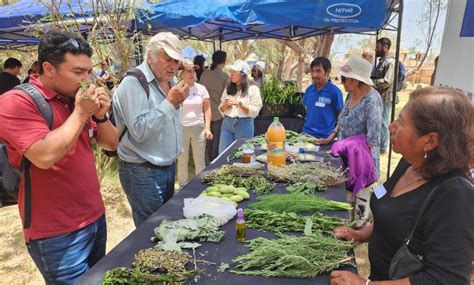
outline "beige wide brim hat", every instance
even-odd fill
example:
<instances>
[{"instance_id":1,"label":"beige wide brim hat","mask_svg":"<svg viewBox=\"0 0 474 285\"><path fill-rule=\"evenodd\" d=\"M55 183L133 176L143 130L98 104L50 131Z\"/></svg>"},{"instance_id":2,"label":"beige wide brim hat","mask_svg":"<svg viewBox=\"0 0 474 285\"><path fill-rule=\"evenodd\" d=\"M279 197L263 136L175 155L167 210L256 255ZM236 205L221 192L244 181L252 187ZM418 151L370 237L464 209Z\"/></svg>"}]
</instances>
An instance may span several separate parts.
<instances>
[{"instance_id":1,"label":"beige wide brim hat","mask_svg":"<svg viewBox=\"0 0 474 285\"><path fill-rule=\"evenodd\" d=\"M153 36L150 40L150 42L155 44L161 47L166 53L167 55L176 60L183 61L187 60L182 56L182 45L180 41L177 36L170 32L161 32Z\"/></svg>"},{"instance_id":2,"label":"beige wide brim hat","mask_svg":"<svg viewBox=\"0 0 474 285\"><path fill-rule=\"evenodd\" d=\"M351 57L345 62L343 66L338 67L337 70L338 74L347 78L351 78L365 83L370 86L373 86L373 82L371 78L372 69L372 65L366 60L358 57Z\"/></svg>"}]
</instances>

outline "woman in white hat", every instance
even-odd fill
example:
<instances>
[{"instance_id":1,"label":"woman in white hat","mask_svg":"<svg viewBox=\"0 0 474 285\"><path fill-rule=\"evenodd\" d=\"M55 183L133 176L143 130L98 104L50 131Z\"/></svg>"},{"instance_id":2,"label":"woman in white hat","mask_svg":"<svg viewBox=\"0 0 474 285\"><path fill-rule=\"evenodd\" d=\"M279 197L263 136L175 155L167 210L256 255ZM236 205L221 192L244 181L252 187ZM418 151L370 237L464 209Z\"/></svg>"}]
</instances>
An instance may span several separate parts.
<instances>
[{"instance_id":1,"label":"woman in white hat","mask_svg":"<svg viewBox=\"0 0 474 285\"><path fill-rule=\"evenodd\" d=\"M249 139L253 137L254 133L254 119L258 114L262 106L259 87L248 78L250 71L248 64L242 60L238 60L229 66L231 82L224 91L221 99L221 103L219 106L219 110L224 117L221 129L219 148L219 153L222 153L234 140L241 139Z\"/></svg>"},{"instance_id":2,"label":"woman in white hat","mask_svg":"<svg viewBox=\"0 0 474 285\"><path fill-rule=\"evenodd\" d=\"M179 69L180 71L179 76L189 87L189 94L182 106L181 117L181 122L183 126L183 152L178 158L178 179L180 187L184 185L188 180L189 147L192 147L194 166L195 164L195 174L200 173L205 167L205 152L206 140L212 140L213 136L210 130L211 115L210 98L207 89L202 85L196 82L196 73L192 62L183 61Z\"/></svg>"},{"instance_id":3,"label":"woman in white hat","mask_svg":"<svg viewBox=\"0 0 474 285\"><path fill-rule=\"evenodd\" d=\"M337 136L339 140L349 137L363 134L366 135L378 177L380 176L379 165L379 155L380 129L382 117L382 102L380 94L372 87L373 83L370 77L372 69L371 65L367 60L360 58L352 57L342 66L337 69L341 77L341 81L345 89L349 94L344 106L338 118L337 126L335 130L323 143L329 143ZM361 227L370 216L370 208L369 206L370 196L375 183L356 193L354 198L351 192L347 194L349 201L355 204L353 217L356 221L356 227Z\"/></svg>"}]
</instances>

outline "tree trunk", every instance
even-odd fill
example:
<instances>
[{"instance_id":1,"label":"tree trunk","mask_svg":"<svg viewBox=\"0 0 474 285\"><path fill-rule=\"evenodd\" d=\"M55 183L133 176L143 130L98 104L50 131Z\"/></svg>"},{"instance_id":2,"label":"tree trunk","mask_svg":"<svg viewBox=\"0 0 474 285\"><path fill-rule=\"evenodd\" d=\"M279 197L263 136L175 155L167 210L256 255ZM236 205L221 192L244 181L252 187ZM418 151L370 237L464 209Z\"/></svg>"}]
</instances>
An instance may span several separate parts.
<instances>
[{"instance_id":1,"label":"tree trunk","mask_svg":"<svg viewBox=\"0 0 474 285\"><path fill-rule=\"evenodd\" d=\"M421 60L416 69L416 70L420 70L428 54L431 47L438 20L441 8L441 0L430 0L430 6L431 6L432 5L432 1L436 1L436 13L433 26L431 28L431 24L430 25L428 29L428 37L427 44L424 55L423 56ZM430 7L430 12L429 21L431 22L431 18L432 8Z\"/></svg>"},{"instance_id":2,"label":"tree trunk","mask_svg":"<svg viewBox=\"0 0 474 285\"><path fill-rule=\"evenodd\" d=\"M319 56L323 56L327 58L329 58L329 56L334 39L334 35L332 34L330 35L326 35L324 36L324 40L321 48L321 52Z\"/></svg>"},{"instance_id":3,"label":"tree trunk","mask_svg":"<svg viewBox=\"0 0 474 285\"><path fill-rule=\"evenodd\" d=\"M303 52L299 53L298 56L297 78L297 91L301 93L302 87L303 74L304 70L305 56L304 47L305 43L305 39L303 39L299 41L299 46L303 48Z\"/></svg>"},{"instance_id":4,"label":"tree trunk","mask_svg":"<svg viewBox=\"0 0 474 285\"><path fill-rule=\"evenodd\" d=\"M302 92L303 86L302 88L302 83L304 70L305 58L304 54L300 54L298 58L297 73L297 92Z\"/></svg>"},{"instance_id":5,"label":"tree trunk","mask_svg":"<svg viewBox=\"0 0 474 285\"><path fill-rule=\"evenodd\" d=\"M285 41L281 41L280 53L279 54L278 67L276 77L280 79L282 79L283 69L283 67L285 63L286 51L286 47L287 45Z\"/></svg>"}]
</instances>

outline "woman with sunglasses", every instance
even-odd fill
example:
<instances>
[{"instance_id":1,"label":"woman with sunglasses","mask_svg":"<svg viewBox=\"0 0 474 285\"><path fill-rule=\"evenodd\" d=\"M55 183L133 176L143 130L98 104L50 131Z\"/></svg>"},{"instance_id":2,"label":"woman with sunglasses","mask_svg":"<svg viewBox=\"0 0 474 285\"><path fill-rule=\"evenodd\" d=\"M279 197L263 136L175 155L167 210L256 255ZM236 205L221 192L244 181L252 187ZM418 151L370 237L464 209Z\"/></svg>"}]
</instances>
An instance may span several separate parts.
<instances>
[{"instance_id":1,"label":"woman with sunglasses","mask_svg":"<svg viewBox=\"0 0 474 285\"><path fill-rule=\"evenodd\" d=\"M382 117L382 101L379 93L373 88L373 84L370 77L372 68L371 64L367 61L361 58L352 57L343 66L338 68L337 70L341 77L341 81L347 93L349 93L344 106L338 118L337 126L334 132L327 138L318 142L324 144L332 142L337 134L338 140L359 135L365 135L368 143L377 174L379 178L379 155L380 129ZM374 184L364 188L353 195L352 192L348 192L348 201L355 205L354 210L353 217L356 221L356 227L360 227L366 222L370 215L369 201Z\"/></svg>"},{"instance_id":2,"label":"woman with sunglasses","mask_svg":"<svg viewBox=\"0 0 474 285\"><path fill-rule=\"evenodd\" d=\"M213 136L210 130L211 117L210 98L206 88L202 85L196 82L196 73L192 62L183 62L179 72L180 77L189 87L189 95L182 105L181 120L183 127L183 152L178 158L178 180L180 187L185 184L188 180L189 149L191 144L193 155L193 159L195 167L195 174L200 173L205 167L205 154L206 140L212 140Z\"/></svg>"}]
</instances>

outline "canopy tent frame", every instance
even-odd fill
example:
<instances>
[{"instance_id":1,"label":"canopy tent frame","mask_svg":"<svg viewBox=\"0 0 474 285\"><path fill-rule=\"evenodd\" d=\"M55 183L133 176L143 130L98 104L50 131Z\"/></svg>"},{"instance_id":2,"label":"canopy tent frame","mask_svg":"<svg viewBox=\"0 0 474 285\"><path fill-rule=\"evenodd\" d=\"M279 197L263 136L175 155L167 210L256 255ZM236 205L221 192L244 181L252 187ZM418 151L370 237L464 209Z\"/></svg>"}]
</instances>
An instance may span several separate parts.
<instances>
[{"instance_id":1,"label":"canopy tent frame","mask_svg":"<svg viewBox=\"0 0 474 285\"><path fill-rule=\"evenodd\" d=\"M230 19L225 19L217 18L204 22L204 25L213 26L217 26L214 28L204 28L209 30L203 36L198 36L192 31L197 27L183 26L170 28L164 27L161 29L141 29L141 32L146 35L162 30L176 31L182 39L193 39L208 42L212 42L215 50L215 40L218 39L220 48L222 48L222 43L227 41L263 38L275 39L287 41L293 41L320 35L349 33L358 34L373 35L378 36L380 30L397 31L397 40L395 62L391 119L393 122L395 114L395 98L396 94L400 48L401 24L403 12L403 0L388 0L383 2L387 5L385 18L381 27L377 30L371 31L361 28L354 28L355 30L345 29L351 25L341 26L326 26L321 28L301 25L276 25L272 27L265 24L240 24ZM26 40L28 34L21 34L28 30L23 27L16 30L7 29L0 32L0 48L18 49L25 45L37 44L37 42ZM140 30L138 19L133 21L129 27L131 33L134 30ZM391 163L391 144L389 147L389 155L387 177L389 176ZM85 30L90 29L91 22L87 22L87 17L83 17L84 21L83 26ZM24 39L12 39L4 36L9 35L19 37L24 37ZM136 53L141 59L141 47ZM398 25L391 24L398 17Z\"/></svg>"}]
</instances>

